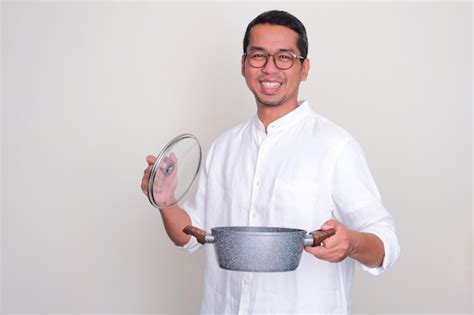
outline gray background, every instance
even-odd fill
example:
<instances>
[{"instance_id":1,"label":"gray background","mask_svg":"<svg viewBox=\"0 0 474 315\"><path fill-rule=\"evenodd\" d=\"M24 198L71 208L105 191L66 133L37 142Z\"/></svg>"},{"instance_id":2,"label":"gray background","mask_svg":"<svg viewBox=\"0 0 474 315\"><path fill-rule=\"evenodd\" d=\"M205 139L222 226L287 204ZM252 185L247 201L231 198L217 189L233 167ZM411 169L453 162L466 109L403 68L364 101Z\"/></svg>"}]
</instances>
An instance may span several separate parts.
<instances>
[{"instance_id":1,"label":"gray background","mask_svg":"<svg viewBox=\"0 0 474 315\"><path fill-rule=\"evenodd\" d=\"M172 136L189 131L199 137L206 152L212 140L226 129L255 114L255 103L240 74L241 43L247 23L262 11L275 8L287 10L301 19L309 33L311 69L308 81L302 84L301 98L309 100L314 109L347 129L362 145L386 205L396 220L401 246L401 258L386 274L376 277L357 271L353 297L353 313L472 313L472 3L425 2L311 3L217 3L47 2L3 1L1 5L2 47L2 157L2 295L2 313L196 313L200 299L202 253L189 254L176 250L167 238L157 211L151 207L139 187L146 155L157 152Z\"/></svg>"}]
</instances>

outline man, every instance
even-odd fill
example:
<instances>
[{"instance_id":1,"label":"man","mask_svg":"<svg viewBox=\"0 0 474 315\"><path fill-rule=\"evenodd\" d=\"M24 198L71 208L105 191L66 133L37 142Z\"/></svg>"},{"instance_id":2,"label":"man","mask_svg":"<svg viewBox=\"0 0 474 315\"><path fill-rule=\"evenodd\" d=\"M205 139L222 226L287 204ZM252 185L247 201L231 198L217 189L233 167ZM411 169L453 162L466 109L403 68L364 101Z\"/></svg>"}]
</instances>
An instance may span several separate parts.
<instances>
[{"instance_id":1,"label":"man","mask_svg":"<svg viewBox=\"0 0 474 315\"><path fill-rule=\"evenodd\" d=\"M212 144L194 197L181 208L177 206L161 210L166 231L175 244L191 251L201 246L181 231L188 223L208 231L214 226L273 226L299 228L310 231L319 228L336 230L336 234L324 241L321 247L306 247L297 271L278 273L255 273L228 271L218 267L213 247L207 245L201 312L205 314L290 313L324 314L349 313L351 309L351 291L355 261L359 262L363 269L373 274L380 274L398 258L399 248L392 218L382 205L379 194L365 161L359 145L346 131L313 112L306 101L298 101L298 87L306 79L310 68L305 27L297 18L283 11L269 11L258 16L249 24L244 39L244 53L241 60L241 71L256 100L258 114L248 121L224 133ZM146 192L149 166L143 178L142 189ZM149 156L146 160L150 166L156 158Z\"/></svg>"}]
</instances>

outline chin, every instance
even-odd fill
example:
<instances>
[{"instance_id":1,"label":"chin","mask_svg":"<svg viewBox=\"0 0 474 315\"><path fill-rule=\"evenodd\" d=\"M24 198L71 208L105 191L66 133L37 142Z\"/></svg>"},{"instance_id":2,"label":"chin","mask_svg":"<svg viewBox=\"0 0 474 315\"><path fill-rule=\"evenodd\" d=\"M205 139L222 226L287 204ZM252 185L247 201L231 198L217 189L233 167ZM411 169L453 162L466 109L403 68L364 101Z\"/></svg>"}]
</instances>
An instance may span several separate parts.
<instances>
[{"instance_id":1,"label":"chin","mask_svg":"<svg viewBox=\"0 0 474 315\"><path fill-rule=\"evenodd\" d=\"M286 100L282 99L279 99L261 98L257 96L256 95L257 102L265 106L267 106L271 107L280 105Z\"/></svg>"},{"instance_id":2,"label":"chin","mask_svg":"<svg viewBox=\"0 0 474 315\"><path fill-rule=\"evenodd\" d=\"M259 100L259 103L265 106L272 107L278 106L282 104L283 102L283 100L273 100L275 101L269 100Z\"/></svg>"}]
</instances>

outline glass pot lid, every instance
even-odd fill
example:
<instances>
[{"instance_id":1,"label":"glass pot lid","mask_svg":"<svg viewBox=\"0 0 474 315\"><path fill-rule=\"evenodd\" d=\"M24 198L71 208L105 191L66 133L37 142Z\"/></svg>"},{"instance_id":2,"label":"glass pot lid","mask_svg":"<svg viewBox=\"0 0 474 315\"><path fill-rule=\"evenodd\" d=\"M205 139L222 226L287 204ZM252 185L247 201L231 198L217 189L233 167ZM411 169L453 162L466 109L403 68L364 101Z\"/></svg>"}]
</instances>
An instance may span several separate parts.
<instances>
[{"instance_id":1,"label":"glass pot lid","mask_svg":"<svg viewBox=\"0 0 474 315\"><path fill-rule=\"evenodd\" d=\"M178 203L186 194L192 186L199 172L202 158L202 152L201 147L196 137L190 134L182 134L172 139L161 151L158 155L149 175L147 196L150 202L154 207L162 209L170 207Z\"/></svg>"}]
</instances>

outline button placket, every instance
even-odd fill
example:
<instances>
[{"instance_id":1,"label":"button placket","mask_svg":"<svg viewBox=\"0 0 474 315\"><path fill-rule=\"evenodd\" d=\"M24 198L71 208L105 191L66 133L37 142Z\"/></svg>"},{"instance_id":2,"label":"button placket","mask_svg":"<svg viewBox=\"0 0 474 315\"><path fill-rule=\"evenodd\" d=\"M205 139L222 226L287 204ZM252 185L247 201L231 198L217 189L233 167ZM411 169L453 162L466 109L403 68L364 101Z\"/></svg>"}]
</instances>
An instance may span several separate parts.
<instances>
[{"instance_id":1,"label":"button placket","mask_svg":"<svg viewBox=\"0 0 474 315\"><path fill-rule=\"evenodd\" d=\"M241 297L239 307L239 314L248 314L250 313L249 306L250 308L251 292L251 286L252 274L250 273L245 273L242 277L241 286Z\"/></svg>"},{"instance_id":2,"label":"button placket","mask_svg":"<svg viewBox=\"0 0 474 315\"><path fill-rule=\"evenodd\" d=\"M255 207L255 203L259 190L261 186L261 166L263 165L263 161L265 154L264 155L265 141L264 137L261 142L257 153L257 157L255 171L252 186L252 191L251 202L248 220L249 225L257 225L257 215Z\"/></svg>"}]
</instances>

